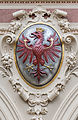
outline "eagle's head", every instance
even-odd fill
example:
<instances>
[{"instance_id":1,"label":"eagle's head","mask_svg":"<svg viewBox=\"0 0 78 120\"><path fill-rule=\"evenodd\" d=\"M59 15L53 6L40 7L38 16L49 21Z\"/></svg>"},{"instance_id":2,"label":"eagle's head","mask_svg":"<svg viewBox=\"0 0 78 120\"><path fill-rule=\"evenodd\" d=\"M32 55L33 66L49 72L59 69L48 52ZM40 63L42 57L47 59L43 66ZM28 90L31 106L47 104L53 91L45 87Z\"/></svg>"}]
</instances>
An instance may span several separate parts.
<instances>
[{"instance_id":1,"label":"eagle's head","mask_svg":"<svg viewBox=\"0 0 78 120\"><path fill-rule=\"evenodd\" d=\"M33 40L43 38L43 31L45 31L41 28L36 28L36 31L32 33L31 33L30 37L33 38L35 39Z\"/></svg>"}]
</instances>

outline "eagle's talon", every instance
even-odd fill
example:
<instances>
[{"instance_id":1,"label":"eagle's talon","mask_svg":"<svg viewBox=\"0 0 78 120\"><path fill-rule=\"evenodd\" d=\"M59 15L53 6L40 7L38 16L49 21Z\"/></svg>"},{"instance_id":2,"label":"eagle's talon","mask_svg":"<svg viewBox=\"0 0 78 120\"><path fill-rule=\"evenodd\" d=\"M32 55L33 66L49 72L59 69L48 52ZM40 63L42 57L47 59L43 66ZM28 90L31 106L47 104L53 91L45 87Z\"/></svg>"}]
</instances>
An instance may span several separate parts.
<instances>
[{"instance_id":1,"label":"eagle's talon","mask_svg":"<svg viewBox=\"0 0 78 120\"><path fill-rule=\"evenodd\" d=\"M46 74L47 76L47 73L43 71L40 71L41 74Z\"/></svg>"}]
</instances>

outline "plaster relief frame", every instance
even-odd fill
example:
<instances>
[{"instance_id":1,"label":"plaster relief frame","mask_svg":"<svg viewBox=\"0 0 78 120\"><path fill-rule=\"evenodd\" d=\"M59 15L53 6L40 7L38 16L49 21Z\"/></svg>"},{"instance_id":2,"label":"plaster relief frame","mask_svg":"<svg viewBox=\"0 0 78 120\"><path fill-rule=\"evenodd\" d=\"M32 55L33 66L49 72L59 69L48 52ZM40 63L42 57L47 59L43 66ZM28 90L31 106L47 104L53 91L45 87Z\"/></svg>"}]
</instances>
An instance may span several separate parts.
<instances>
[{"instance_id":1,"label":"plaster relief frame","mask_svg":"<svg viewBox=\"0 0 78 120\"><path fill-rule=\"evenodd\" d=\"M67 20L66 15L67 17L67 12L60 10L57 9L55 10L51 13L45 9L41 6L38 6L28 13L24 10L16 11L18 12L13 13L14 20L9 24L9 27L0 30L0 35L2 35L1 42L1 47L0 49L2 57L1 58L2 66L0 66L0 70L2 71L2 76L5 77L7 76L9 81L11 84L14 90L17 91L18 95L29 105L29 109L27 110L28 114L32 114L34 116L30 119L33 120L44 120L43 115L46 115L48 111L47 106L49 103L50 102L51 102L59 95L61 90L63 90L68 81L71 80L71 76L74 75L77 77L78 77L78 71L77 60L76 55L78 50L77 39L78 31L77 27L76 30L72 24ZM32 24L30 23L35 23L38 22L42 22L47 23L57 29L61 35L64 46L64 58L62 67L59 73L54 82L54 84L51 83L50 85L45 88L41 89L37 89L39 90L29 87L28 89L28 85L25 84L25 85L21 82L19 74L17 80L15 77L15 73L17 70L16 68L15 70L14 53L14 47L16 39L20 31L26 27L26 26ZM45 19L45 14L47 17L47 19ZM63 71L63 73L61 76L61 72ZM18 19L18 20L16 19L17 17ZM33 17L34 15L34 19ZM74 44L74 48L73 46Z\"/></svg>"}]
</instances>

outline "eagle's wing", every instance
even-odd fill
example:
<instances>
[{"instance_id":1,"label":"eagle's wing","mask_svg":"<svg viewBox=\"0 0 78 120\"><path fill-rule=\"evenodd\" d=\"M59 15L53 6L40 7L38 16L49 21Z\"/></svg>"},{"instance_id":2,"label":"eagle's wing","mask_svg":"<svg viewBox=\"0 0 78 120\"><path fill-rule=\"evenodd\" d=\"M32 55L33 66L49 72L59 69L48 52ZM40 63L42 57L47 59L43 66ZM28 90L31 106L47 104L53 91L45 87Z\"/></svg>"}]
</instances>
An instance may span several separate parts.
<instances>
[{"instance_id":1,"label":"eagle's wing","mask_svg":"<svg viewBox=\"0 0 78 120\"><path fill-rule=\"evenodd\" d=\"M59 57L58 53L62 51L58 49L58 46L62 45L61 44L60 42L59 44L58 37L55 39L54 39L56 35L56 33L55 31L53 36L51 35L49 39L47 41L51 42L50 43L50 45L48 46L43 45L45 46L43 55L47 63L48 63L48 59L47 56L49 56L54 63L55 61L54 57L56 56L58 59Z\"/></svg>"},{"instance_id":2,"label":"eagle's wing","mask_svg":"<svg viewBox=\"0 0 78 120\"><path fill-rule=\"evenodd\" d=\"M19 59L23 56L24 56L23 62L24 64L27 59L29 55L30 56L29 63L31 63L33 58L32 45L28 46L27 43L31 41L23 35L22 36L22 40L19 39L19 44L17 44L18 50L15 52L20 52Z\"/></svg>"}]
</instances>

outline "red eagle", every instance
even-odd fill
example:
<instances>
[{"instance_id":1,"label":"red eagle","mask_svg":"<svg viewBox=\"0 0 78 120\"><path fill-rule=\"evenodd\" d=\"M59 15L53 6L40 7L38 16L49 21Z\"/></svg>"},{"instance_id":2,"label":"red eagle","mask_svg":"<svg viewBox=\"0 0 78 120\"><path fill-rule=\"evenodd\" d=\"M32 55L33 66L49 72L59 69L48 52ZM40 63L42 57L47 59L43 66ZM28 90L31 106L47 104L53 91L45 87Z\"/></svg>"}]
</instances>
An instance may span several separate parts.
<instances>
[{"instance_id":1,"label":"red eagle","mask_svg":"<svg viewBox=\"0 0 78 120\"><path fill-rule=\"evenodd\" d=\"M34 74L34 77L37 77L38 81L41 79L39 78L43 76L43 74L47 74L46 75L48 74L40 68L40 65L44 66L46 60L47 64L49 61L48 62L48 57L46 56L49 56L52 61L55 62L55 60L53 56L51 55L53 55L59 58L59 55L55 52L61 52L61 50L59 50L57 46L61 45L61 43L57 43L58 39L58 37L55 39L54 39L56 35L56 32L54 32L54 34L50 36L47 40L50 44L48 45L44 44L46 45L43 45L44 36L44 32L43 34L44 30L41 28L36 28L36 32L31 33L31 36L30 37L35 39L33 40L37 39L37 42L36 40L35 45L29 45L27 44L31 42L28 38L24 36L24 33L22 36L22 40L19 39L19 44L17 44L17 48L18 47L20 48L16 51L19 52L21 52L21 56L20 54L19 59L23 56L24 56L23 62L24 64L30 54L29 62L30 64L33 60L33 64L38 67L37 68L36 70L31 73ZM35 59L32 58L35 56ZM42 59L42 55L44 56Z\"/></svg>"}]
</instances>

